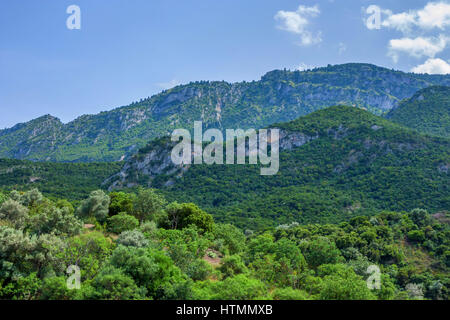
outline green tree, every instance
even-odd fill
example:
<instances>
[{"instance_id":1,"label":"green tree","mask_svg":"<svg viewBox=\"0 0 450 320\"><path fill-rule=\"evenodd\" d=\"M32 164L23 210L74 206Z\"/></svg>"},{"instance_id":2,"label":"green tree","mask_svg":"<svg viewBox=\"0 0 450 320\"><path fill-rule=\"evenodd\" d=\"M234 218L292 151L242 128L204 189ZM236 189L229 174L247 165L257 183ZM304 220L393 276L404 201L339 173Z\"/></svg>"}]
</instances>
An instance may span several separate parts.
<instances>
[{"instance_id":1,"label":"green tree","mask_svg":"<svg viewBox=\"0 0 450 320\"><path fill-rule=\"evenodd\" d=\"M122 233L122 232L136 229L139 225L139 221L133 216L129 215L124 212L121 213L113 216L109 218L108 217L107 226L108 231L118 234Z\"/></svg>"},{"instance_id":2,"label":"green tree","mask_svg":"<svg viewBox=\"0 0 450 320\"><path fill-rule=\"evenodd\" d=\"M354 273L353 269L341 264L332 265L329 264L323 265L318 268L318 275L324 278L320 288L319 299L326 300L375 300L376 296L368 289L366 281Z\"/></svg>"},{"instance_id":3,"label":"green tree","mask_svg":"<svg viewBox=\"0 0 450 320\"><path fill-rule=\"evenodd\" d=\"M166 201L164 197L156 193L155 189L140 189L137 196L134 200L133 205L133 215L141 222L148 220L152 220L158 222L161 218L163 212L163 208L166 203Z\"/></svg>"},{"instance_id":4,"label":"green tree","mask_svg":"<svg viewBox=\"0 0 450 320\"><path fill-rule=\"evenodd\" d=\"M216 241L215 241L218 246L220 251L233 255L234 254L241 253L245 248L246 239L244 234L241 230L234 226L230 224L216 224L213 232L215 237Z\"/></svg>"},{"instance_id":5,"label":"green tree","mask_svg":"<svg viewBox=\"0 0 450 320\"><path fill-rule=\"evenodd\" d=\"M205 212L192 203L187 203L179 204L175 202L170 204L166 209L168 216L168 226L173 229L182 229L190 225L194 225L204 232L212 232L214 225L214 221L211 215Z\"/></svg>"},{"instance_id":6,"label":"green tree","mask_svg":"<svg viewBox=\"0 0 450 320\"><path fill-rule=\"evenodd\" d=\"M66 278L63 276L59 276L57 277L48 277L43 280L41 289L41 293L39 298L42 300L70 300L75 299L77 294L76 290L70 290L67 286Z\"/></svg>"},{"instance_id":7,"label":"green tree","mask_svg":"<svg viewBox=\"0 0 450 320\"><path fill-rule=\"evenodd\" d=\"M231 277L240 274L248 272L247 268L239 255L232 255L224 258L219 269L222 273L224 278Z\"/></svg>"},{"instance_id":8,"label":"green tree","mask_svg":"<svg viewBox=\"0 0 450 320\"><path fill-rule=\"evenodd\" d=\"M140 300L145 298L146 292L145 288L138 287L132 278L124 273L121 269L110 266L101 271L94 279L91 284L84 287L82 287L82 296L84 299L107 300Z\"/></svg>"},{"instance_id":9,"label":"green tree","mask_svg":"<svg viewBox=\"0 0 450 320\"><path fill-rule=\"evenodd\" d=\"M110 200L111 198L109 209L109 216L113 216L123 212L129 214L133 213L133 203L135 199L135 195L130 193L120 192L112 192L109 194Z\"/></svg>"},{"instance_id":10,"label":"green tree","mask_svg":"<svg viewBox=\"0 0 450 320\"><path fill-rule=\"evenodd\" d=\"M9 221L16 228L21 229L25 227L25 224L29 214L29 210L17 201L10 199L8 199L1 205L0 210L0 219L4 219Z\"/></svg>"},{"instance_id":11,"label":"green tree","mask_svg":"<svg viewBox=\"0 0 450 320\"><path fill-rule=\"evenodd\" d=\"M89 198L83 201L80 206L77 210L77 215L83 218L89 217L93 217L100 222L104 222L108 216L110 199L108 195L107 195L101 190L91 191Z\"/></svg>"},{"instance_id":12,"label":"green tree","mask_svg":"<svg viewBox=\"0 0 450 320\"><path fill-rule=\"evenodd\" d=\"M331 264L336 263L342 261L342 257L340 252L337 248L335 243L331 240L325 237L318 237L318 238L311 240L306 241L301 243L300 246L302 252L309 266L314 269L318 267L323 264Z\"/></svg>"},{"instance_id":13,"label":"green tree","mask_svg":"<svg viewBox=\"0 0 450 320\"><path fill-rule=\"evenodd\" d=\"M137 285L146 289L149 297L156 299L185 299L189 298L190 293L190 282L186 278L174 264L172 260L162 251L150 248L142 248L119 246L113 253L110 261L111 265L121 269L135 281Z\"/></svg>"}]
</instances>

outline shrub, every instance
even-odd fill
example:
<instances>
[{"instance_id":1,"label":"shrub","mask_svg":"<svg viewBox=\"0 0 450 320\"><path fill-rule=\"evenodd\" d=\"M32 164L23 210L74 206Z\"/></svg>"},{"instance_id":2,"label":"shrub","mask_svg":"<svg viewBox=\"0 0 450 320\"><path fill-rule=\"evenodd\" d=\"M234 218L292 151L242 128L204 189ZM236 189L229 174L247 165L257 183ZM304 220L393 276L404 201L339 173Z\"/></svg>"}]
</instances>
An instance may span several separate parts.
<instances>
[{"instance_id":1,"label":"shrub","mask_svg":"<svg viewBox=\"0 0 450 320\"><path fill-rule=\"evenodd\" d=\"M123 212L119 214L111 217L109 217L107 223L107 227L108 231L118 234L122 233L122 232L136 229L139 225L139 221L134 217Z\"/></svg>"}]
</instances>

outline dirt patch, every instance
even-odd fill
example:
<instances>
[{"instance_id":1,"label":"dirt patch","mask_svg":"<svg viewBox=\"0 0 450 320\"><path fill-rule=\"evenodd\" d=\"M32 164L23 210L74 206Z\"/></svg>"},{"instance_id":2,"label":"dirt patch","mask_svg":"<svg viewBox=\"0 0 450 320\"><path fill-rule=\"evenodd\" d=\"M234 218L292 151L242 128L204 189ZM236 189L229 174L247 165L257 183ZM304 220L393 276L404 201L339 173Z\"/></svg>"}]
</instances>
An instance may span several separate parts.
<instances>
[{"instance_id":1,"label":"dirt patch","mask_svg":"<svg viewBox=\"0 0 450 320\"><path fill-rule=\"evenodd\" d=\"M215 268L220 266L221 265L221 261L223 257L220 252L217 251L212 249L208 249L203 259L205 261Z\"/></svg>"}]
</instances>

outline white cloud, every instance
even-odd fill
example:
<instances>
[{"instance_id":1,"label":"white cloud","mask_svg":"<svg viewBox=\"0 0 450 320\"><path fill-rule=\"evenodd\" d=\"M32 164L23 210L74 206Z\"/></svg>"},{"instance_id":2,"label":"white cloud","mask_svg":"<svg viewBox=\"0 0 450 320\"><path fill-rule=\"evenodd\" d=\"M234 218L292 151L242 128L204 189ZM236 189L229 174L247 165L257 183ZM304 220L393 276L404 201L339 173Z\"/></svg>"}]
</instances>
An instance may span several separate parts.
<instances>
[{"instance_id":1,"label":"white cloud","mask_svg":"<svg viewBox=\"0 0 450 320\"><path fill-rule=\"evenodd\" d=\"M441 59L437 58L438 59L428 59L425 63L414 68L411 71L415 73L419 73L424 74L422 73L435 74L450 74L450 64L449 64L445 61Z\"/></svg>"},{"instance_id":2,"label":"white cloud","mask_svg":"<svg viewBox=\"0 0 450 320\"><path fill-rule=\"evenodd\" d=\"M439 2L437 3L428 3L423 10L417 12L418 18L418 24L425 28L438 28L442 30L446 27L450 25L450 3Z\"/></svg>"},{"instance_id":3,"label":"white cloud","mask_svg":"<svg viewBox=\"0 0 450 320\"><path fill-rule=\"evenodd\" d=\"M176 86L182 84L177 80L173 79L168 82L165 82L157 83L157 86L165 90L171 89L172 88Z\"/></svg>"},{"instance_id":4,"label":"white cloud","mask_svg":"<svg viewBox=\"0 0 450 320\"><path fill-rule=\"evenodd\" d=\"M413 10L396 14L392 14L389 10L382 11L389 16L382 22L382 26L385 27L395 29L404 33L410 33L414 26L423 29L428 29L428 30L436 28L443 30L450 25L450 3L442 2L428 2L423 9L417 10Z\"/></svg>"},{"instance_id":5,"label":"white cloud","mask_svg":"<svg viewBox=\"0 0 450 320\"><path fill-rule=\"evenodd\" d=\"M276 27L281 30L300 35L300 44L306 46L316 44L322 42L321 32L314 34L310 31L308 29L310 22L309 18L317 17L320 13L320 11L317 5L310 7L300 5L296 11L286 11L280 10L273 18L280 23Z\"/></svg>"},{"instance_id":6,"label":"white cloud","mask_svg":"<svg viewBox=\"0 0 450 320\"><path fill-rule=\"evenodd\" d=\"M382 26L391 28L396 29L404 33L406 33L410 32L412 27L415 23L415 19L414 15L410 12L402 12L404 13L395 14L391 14L382 22Z\"/></svg>"},{"instance_id":7,"label":"white cloud","mask_svg":"<svg viewBox=\"0 0 450 320\"><path fill-rule=\"evenodd\" d=\"M438 38L430 38L418 37L413 39L411 38L394 39L390 40L389 45L389 51L388 55L393 58L394 62L398 62L399 57L399 53L404 53L408 54L413 57L418 58L424 57L434 58L436 54L442 52L446 47L450 40L449 38L441 34Z\"/></svg>"}]
</instances>

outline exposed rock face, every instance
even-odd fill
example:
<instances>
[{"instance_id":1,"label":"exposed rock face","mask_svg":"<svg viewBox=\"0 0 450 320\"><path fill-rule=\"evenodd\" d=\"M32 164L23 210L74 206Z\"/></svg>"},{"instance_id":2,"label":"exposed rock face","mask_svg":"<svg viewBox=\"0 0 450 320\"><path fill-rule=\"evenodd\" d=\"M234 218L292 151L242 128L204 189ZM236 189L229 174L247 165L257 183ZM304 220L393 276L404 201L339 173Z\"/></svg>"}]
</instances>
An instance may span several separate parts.
<instances>
[{"instance_id":1,"label":"exposed rock face","mask_svg":"<svg viewBox=\"0 0 450 320\"><path fill-rule=\"evenodd\" d=\"M173 184L175 179L182 177L185 172L190 169L190 165L176 165L172 162L171 155L172 149L175 145L174 141L169 143L168 139L164 139L165 144L152 144L148 147L149 151L144 154L140 153L132 157L123 167L120 172L106 180L103 185L108 187L110 191L115 189L127 187L128 188L143 184L149 187L153 187L152 183L156 177L163 176L167 178L163 183L164 186L169 186ZM300 132L289 132L285 130L279 130L280 145L280 151L289 150L300 147L314 140L319 138L319 135L307 135ZM249 147L247 143L245 153L248 158L249 153Z\"/></svg>"}]
</instances>

